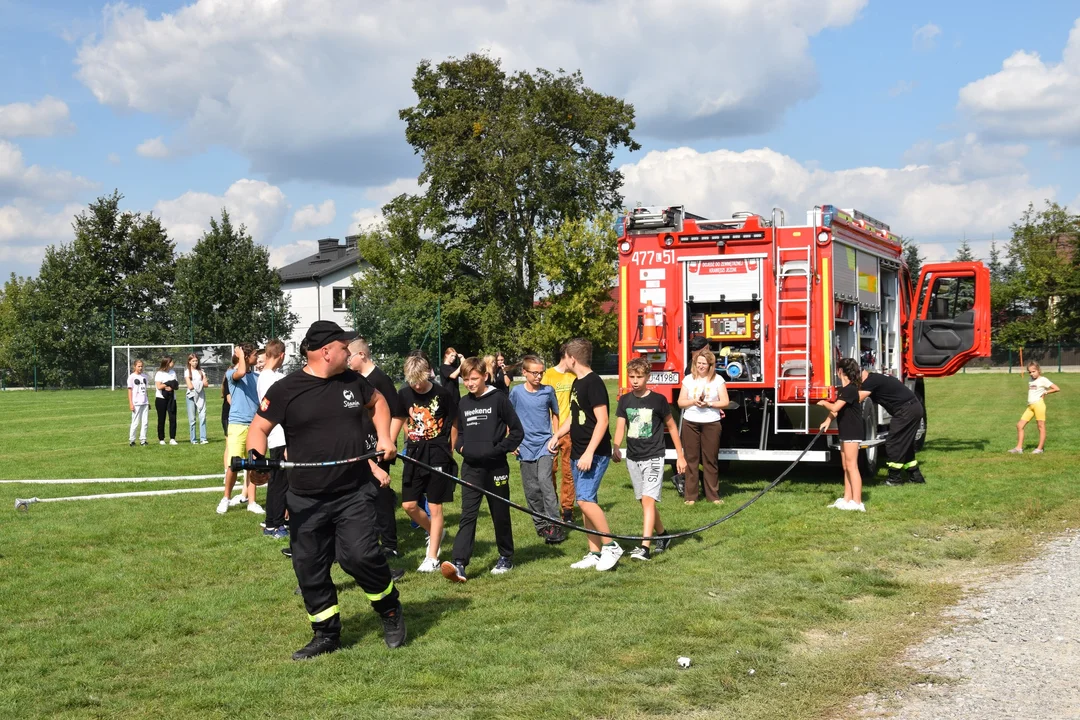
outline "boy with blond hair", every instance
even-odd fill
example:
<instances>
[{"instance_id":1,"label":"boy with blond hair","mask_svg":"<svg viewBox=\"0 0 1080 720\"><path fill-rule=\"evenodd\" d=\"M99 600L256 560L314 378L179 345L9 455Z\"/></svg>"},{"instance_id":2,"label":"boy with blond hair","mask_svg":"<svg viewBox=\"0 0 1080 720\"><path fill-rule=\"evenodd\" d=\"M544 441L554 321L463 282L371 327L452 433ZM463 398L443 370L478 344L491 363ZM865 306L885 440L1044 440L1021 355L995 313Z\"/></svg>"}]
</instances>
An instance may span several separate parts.
<instances>
[{"instance_id":1,"label":"boy with blond hair","mask_svg":"<svg viewBox=\"0 0 1080 720\"><path fill-rule=\"evenodd\" d=\"M418 355L410 355L404 362L405 385L401 387L398 394L405 411L405 443L406 455L452 476L457 476L451 449L456 435L454 425L457 415L458 398L449 388L433 384L430 380L431 369L428 359ZM439 569L439 552L444 533L443 504L453 501L455 483L443 474L426 470L408 461L403 467L402 480L402 506L408 516L429 534L425 558L416 571L429 574ZM430 518L419 506L418 501L426 495ZM394 430L400 430L400 423L394 423Z\"/></svg>"},{"instance_id":2,"label":"boy with blond hair","mask_svg":"<svg viewBox=\"0 0 1080 720\"><path fill-rule=\"evenodd\" d=\"M663 428L667 428L677 454L677 471L681 473L686 471L686 461L676 425L665 397L648 389L647 381L650 371L648 362L642 358L635 358L627 363L627 374L632 391L620 397L616 411L617 421L612 460L620 463L621 457L619 446L625 436L627 444L627 467L637 500L641 502L643 513L643 537L651 538L654 530L662 535L666 532L656 507L659 502L663 478L665 451ZM653 548L651 540L647 539L631 551L631 559L649 561L654 553L664 552L670 540L657 540Z\"/></svg>"}]
</instances>

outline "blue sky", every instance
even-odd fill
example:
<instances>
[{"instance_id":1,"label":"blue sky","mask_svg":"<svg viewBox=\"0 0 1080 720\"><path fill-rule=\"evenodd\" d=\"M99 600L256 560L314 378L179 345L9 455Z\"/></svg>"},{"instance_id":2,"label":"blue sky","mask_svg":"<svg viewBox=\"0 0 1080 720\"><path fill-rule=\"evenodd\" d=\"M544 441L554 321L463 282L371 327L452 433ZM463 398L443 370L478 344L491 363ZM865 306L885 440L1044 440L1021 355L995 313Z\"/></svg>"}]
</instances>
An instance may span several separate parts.
<instances>
[{"instance_id":1,"label":"blue sky","mask_svg":"<svg viewBox=\"0 0 1080 720\"><path fill-rule=\"evenodd\" d=\"M990 237L1003 238L1028 202L1048 198L1080 206L1080 180L1072 169L1080 157L1080 9L1075 2L903 2L876 0L730 0L705 9L690 0L520 3L479 0L379 3L324 0L145 2L111 7L91 2L0 0L0 273L36 274L45 245L71 241L70 218L96 196L120 189L127 208L159 214L181 251L188 249L224 205L283 263L310 253L317 237L339 237L378 218L378 207L395 194L414 190L419 163L405 143L396 110L412 103L409 80L417 62L486 49L510 68L581 68L590 87L627 98L638 108L640 153L619 153L629 202L678 203L713 216L744 209L767 213L776 204L797 216L818 202L857 207L920 241L931 259L949 258L963 236L985 257Z\"/></svg>"}]
</instances>

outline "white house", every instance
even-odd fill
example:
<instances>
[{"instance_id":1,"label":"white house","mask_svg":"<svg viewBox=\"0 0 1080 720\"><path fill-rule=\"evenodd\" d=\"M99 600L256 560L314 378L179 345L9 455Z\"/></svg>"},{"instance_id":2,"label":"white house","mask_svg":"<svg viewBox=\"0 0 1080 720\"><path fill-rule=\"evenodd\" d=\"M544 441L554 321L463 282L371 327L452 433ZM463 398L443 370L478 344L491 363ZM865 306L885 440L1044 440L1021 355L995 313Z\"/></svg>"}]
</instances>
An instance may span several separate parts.
<instances>
[{"instance_id":1,"label":"white house","mask_svg":"<svg viewBox=\"0 0 1080 720\"><path fill-rule=\"evenodd\" d=\"M278 269L282 290L290 299L290 308L299 318L291 336L285 339L288 359L297 358L299 345L311 324L318 320L332 320L345 329L352 329L352 282L363 270L356 246L357 237L346 237L344 244L334 237L318 240L318 253Z\"/></svg>"}]
</instances>

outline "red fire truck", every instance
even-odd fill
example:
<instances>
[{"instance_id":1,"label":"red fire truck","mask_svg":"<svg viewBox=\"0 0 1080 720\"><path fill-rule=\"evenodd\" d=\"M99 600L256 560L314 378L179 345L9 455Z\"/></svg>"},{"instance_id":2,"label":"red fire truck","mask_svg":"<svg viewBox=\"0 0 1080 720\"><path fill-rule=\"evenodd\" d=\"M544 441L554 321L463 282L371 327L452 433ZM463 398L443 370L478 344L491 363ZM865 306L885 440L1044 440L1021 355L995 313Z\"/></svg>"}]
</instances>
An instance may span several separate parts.
<instances>
[{"instance_id":1,"label":"red fire truck","mask_svg":"<svg viewBox=\"0 0 1080 720\"><path fill-rule=\"evenodd\" d=\"M649 387L676 403L688 363L688 347L692 338L702 338L717 357L717 372L725 379L731 401L723 421L720 460L793 460L826 415L815 403L836 391L838 358L856 357L864 368L902 378L923 400L924 378L952 375L973 357L990 355L990 282L988 269L980 262L925 264L915 285L903 260L900 240L885 224L861 212L821 204L806 213L805 223L789 224L782 209L774 209L769 217L745 212L723 219L706 219L678 207L633 209L619 221L620 394L629 390L624 364L633 357L646 357L652 366ZM878 449L888 431L888 414L868 400L865 404L865 462L873 472L879 464ZM827 443L806 454L804 461L829 462L837 445L834 430ZM920 446L926 433L925 417L918 441Z\"/></svg>"}]
</instances>

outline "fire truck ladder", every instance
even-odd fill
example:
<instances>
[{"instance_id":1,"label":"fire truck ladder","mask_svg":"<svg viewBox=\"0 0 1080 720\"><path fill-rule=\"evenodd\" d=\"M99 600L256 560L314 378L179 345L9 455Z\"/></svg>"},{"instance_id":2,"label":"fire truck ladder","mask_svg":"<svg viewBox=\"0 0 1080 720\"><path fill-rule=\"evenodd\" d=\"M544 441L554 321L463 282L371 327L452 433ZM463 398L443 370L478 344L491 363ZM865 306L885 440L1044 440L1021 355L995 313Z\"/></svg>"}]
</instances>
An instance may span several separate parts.
<instances>
[{"instance_id":1,"label":"fire truck ladder","mask_svg":"<svg viewBox=\"0 0 1080 720\"><path fill-rule=\"evenodd\" d=\"M811 368L810 359L810 323L812 280L812 247L808 245L799 247L778 247L776 253L777 343L774 373L778 393L773 419L774 433L805 433L809 430ZM803 381L802 402L780 401L789 396L783 389L790 384L786 379L801 377ZM792 427L782 428L780 422L784 407L801 408L803 417L801 427L792 419ZM805 277L805 290L801 292L784 288L785 278Z\"/></svg>"}]
</instances>

